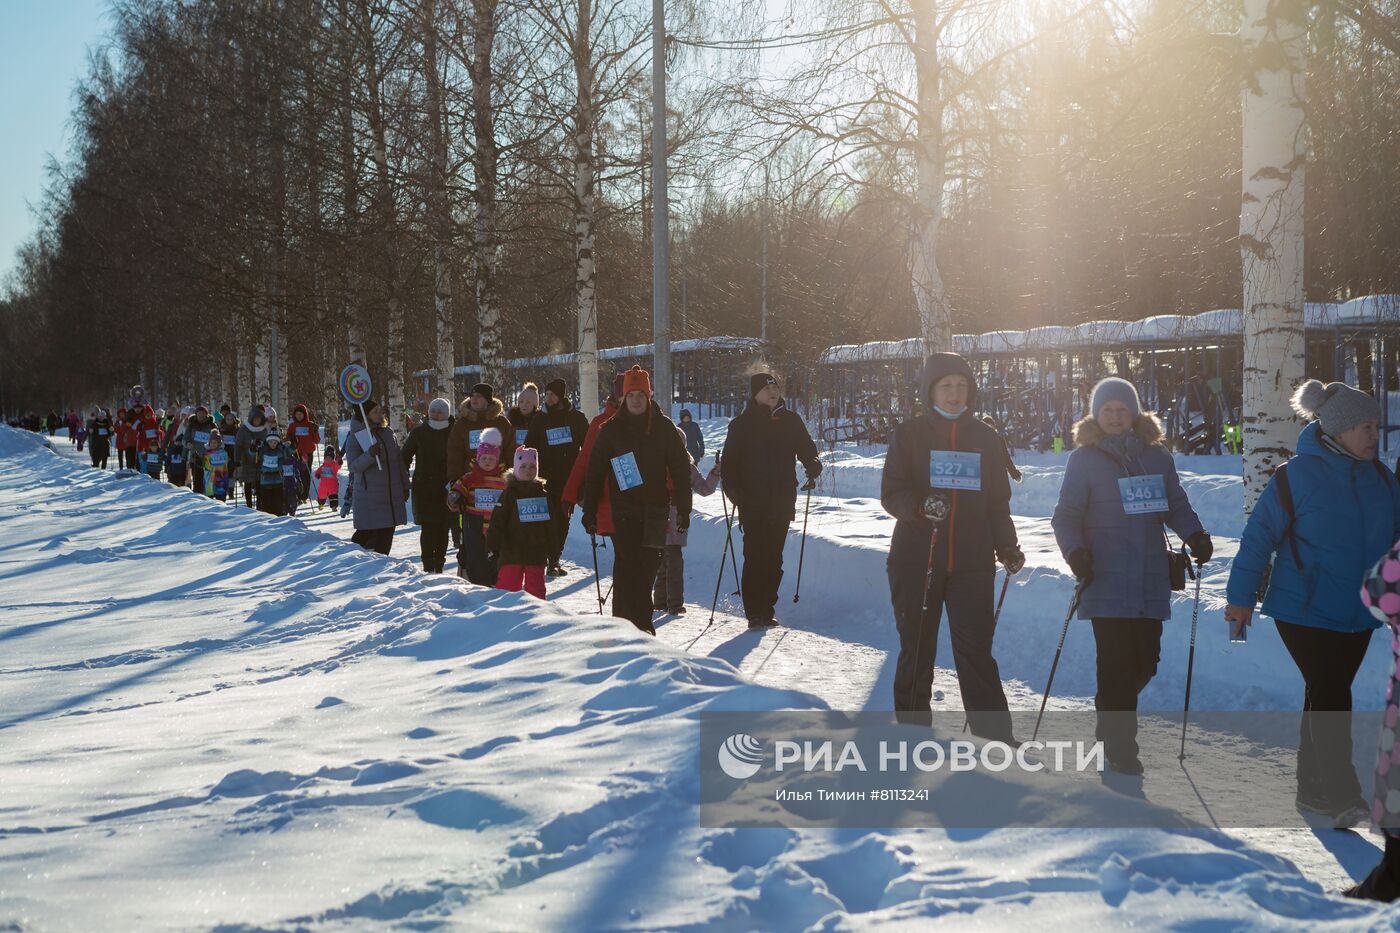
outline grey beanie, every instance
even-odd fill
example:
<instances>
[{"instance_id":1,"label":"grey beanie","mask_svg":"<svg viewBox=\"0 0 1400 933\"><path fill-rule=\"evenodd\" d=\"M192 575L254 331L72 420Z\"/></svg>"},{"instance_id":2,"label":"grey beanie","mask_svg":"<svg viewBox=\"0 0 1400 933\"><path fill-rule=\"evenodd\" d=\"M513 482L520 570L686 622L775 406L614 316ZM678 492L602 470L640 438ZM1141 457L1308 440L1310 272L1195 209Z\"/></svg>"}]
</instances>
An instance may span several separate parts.
<instances>
[{"instance_id":1,"label":"grey beanie","mask_svg":"<svg viewBox=\"0 0 1400 933\"><path fill-rule=\"evenodd\" d=\"M1308 380L1298 387L1291 399L1293 409L1303 418L1320 422L1322 431L1333 438L1360 424L1381 419L1379 403L1370 395L1340 382L1325 384L1317 380Z\"/></svg>"},{"instance_id":2,"label":"grey beanie","mask_svg":"<svg viewBox=\"0 0 1400 933\"><path fill-rule=\"evenodd\" d=\"M449 419L451 415L451 405L446 398L435 398L429 403L428 410L429 419L432 420L444 421Z\"/></svg>"},{"instance_id":3,"label":"grey beanie","mask_svg":"<svg viewBox=\"0 0 1400 933\"><path fill-rule=\"evenodd\" d=\"M1093 389L1090 406L1090 415L1096 419L1104 405L1114 401L1123 403L1134 418L1143 412L1137 391L1132 383L1119 377L1107 377L1098 382Z\"/></svg>"}]
</instances>

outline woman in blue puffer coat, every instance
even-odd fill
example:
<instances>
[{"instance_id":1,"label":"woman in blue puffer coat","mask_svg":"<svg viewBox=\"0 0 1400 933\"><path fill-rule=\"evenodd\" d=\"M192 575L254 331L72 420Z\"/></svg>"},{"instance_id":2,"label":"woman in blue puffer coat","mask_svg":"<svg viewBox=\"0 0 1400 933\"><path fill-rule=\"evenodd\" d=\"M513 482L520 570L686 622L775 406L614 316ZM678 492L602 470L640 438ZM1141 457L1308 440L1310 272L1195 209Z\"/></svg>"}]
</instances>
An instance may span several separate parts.
<instances>
[{"instance_id":1,"label":"woman in blue puffer coat","mask_svg":"<svg viewBox=\"0 0 1400 933\"><path fill-rule=\"evenodd\" d=\"M1312 721L1311 712L1349 712L1352 708L1351 686L1378 622L1357 598L1365 573L1400 535L1400 489L1393 474L1378 459L1380 408L1374 397L1343 384L1308 380L1293 394L1294 411L1311 422L1299 434L1296 457L1277 469L1252 511L1233 563L1227 589L1227 619L1241 627L1250 624L1258 594L1272 559L1261 612L1275 619L1279 634L1303 677L1305 689L1297 766L1297 804L1300 809L1331 816L1339 827L1352 827L1370 818L1352 762L1351 732L1324 716Z\"/></svg>"},{"instance_id":2,"label":"woman in blue puffer coat","mask_svg":"<svg viewBox=\"0 0 1400 933\"><path fill-rule=\"evenodd\" d=\"M1189 546L1198 564L1208 561L1214 548L1180 483L1172 455L1162 443L1163 432L1154 414L1143 411L1133 384L1111 376L1097 383L1092 393L1089 416L1075 425L1075 449L1070 456L1052 522L1058 546L1082 588L1077 617L1092 620L1096 649L1098 739L1104 742L1107 766L1118 772L1141 775L1143 768L1138 755L1136 714L1138 697L1157 671L1164 620L1172 616L1167 525Z\"/></svg>"}]
</instances>

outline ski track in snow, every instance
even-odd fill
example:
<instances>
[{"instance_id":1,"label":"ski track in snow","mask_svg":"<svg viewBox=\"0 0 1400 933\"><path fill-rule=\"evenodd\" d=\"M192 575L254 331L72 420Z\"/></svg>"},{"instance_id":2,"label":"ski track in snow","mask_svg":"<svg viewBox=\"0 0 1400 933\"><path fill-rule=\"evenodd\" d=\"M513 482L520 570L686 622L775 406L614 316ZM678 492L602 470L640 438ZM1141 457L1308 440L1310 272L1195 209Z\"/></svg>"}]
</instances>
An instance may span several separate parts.
<instances>
[{"instance_id":1,"label":"ski track in snow","mask_svg":"<svg viewBox=\"0 0 1400 933\"><path fill-rule=\"evenodd\" d=\"M835 457L812 507L801 603L791 602L799 541L790 541L777 629L748 632L726 568L715 623L708 624L725 525L718 496L700 500L687 555L688 613L658 618L658 645L620 620L599 616L588 544L576 525L567 552L570 575L548 581L552 605L417 571L417 529L401 529L388 561L349 545L350 521L304 508L297 519L261 517L132 475L98 474L61 438L56 459L30 434L0 429L0 771L0 928L354 929L376 920L417 928L454 923L489 929L852 929L893 924L1001 929L1032 924L1283 929L1391 928L1400 912L1342 900L1334 892L1367 871L1380 854L1370 835L1322 830L1183 832L1112 830L713 830L696 826L695 712L710 709L887 709L896 639L889 613L882 563L891 522L879 513L877 451ZM1035 709L1071 588L1039 502L1057 466L1031 466L1016 509L1029 567L1012 582L996 643L1012 709ZM1206 613L1217 615L1234 542L1216 537L1222 562L1205 580L1195 688L1223 709L1296 702L1296 672L1258 625L1247 649L1208 647ZM1051 708L1091 709L1092 646L1085 626L1071 631ZM1143 706L1177 710L1190 603L1178 597L1158 679ZM955 672L937 668L935 705L959 709ZM1226 467L1197 484L1229 506ZM1374 650L1358 679L1358 700L1377 681ZM938 658L951 660L945 630Z\"/></svg>"}]
</instances>

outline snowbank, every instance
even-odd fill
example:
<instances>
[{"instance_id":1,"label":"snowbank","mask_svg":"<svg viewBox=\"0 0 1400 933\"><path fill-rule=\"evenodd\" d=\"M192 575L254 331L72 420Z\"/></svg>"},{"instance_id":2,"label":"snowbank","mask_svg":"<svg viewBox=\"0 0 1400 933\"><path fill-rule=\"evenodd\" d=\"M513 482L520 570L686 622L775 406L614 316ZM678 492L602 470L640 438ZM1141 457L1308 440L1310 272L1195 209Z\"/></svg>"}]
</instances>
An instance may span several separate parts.
<instances>
[{"instance_id":1,"label":"snowbank","mask_svg":"<svg viewBox=\"0 0 1400 933\"><path fill-rule=\"evenodd\" d=\"M264 517L137 476L87 470L21 433L0 427L0 775L0 924L22 928L363 928L376 921L414 929L457 925L485 929L839 929L938 920L1005 929L1046 922L1104 928L1133 924L1303 930L1384 921L1381 910L1332 897L1288 861L1234 835L1143 831L869 831L715 830L696 826L696 717L701 711L822 707L815 695L748 683L723 659L689 656L610 618L578 615L520 595L480 589L363 551L296 519ZM834 532L860 535L862 502L826 501L831 523L809 542L804 603L852 638L888 638L876 547L854 545ZM1031 607L1066 588L1060 573L1042 566L1026 576L1022 615L1009 615L997 648L1021 664L1054 640ZM1353 878L1373 864L1378 849L1358 836L1342 835L1329 844ZM710 545L721 539L723 519L697 522Z\"/></svg>"}]
</instances>

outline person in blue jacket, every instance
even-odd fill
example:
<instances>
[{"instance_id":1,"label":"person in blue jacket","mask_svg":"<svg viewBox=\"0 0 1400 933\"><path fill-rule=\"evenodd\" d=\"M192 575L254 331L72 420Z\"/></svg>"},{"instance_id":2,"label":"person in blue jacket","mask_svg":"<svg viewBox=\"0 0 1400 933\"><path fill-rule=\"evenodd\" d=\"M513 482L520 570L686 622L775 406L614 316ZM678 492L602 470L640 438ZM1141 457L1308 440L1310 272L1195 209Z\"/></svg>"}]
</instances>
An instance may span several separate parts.
<instances>
[{"instance_id":1,"label":"person in blue jacket","mask_svg":"<svg viewBox=\"0 0 1400 933\"><path fill-rule=\"evenodd\" d=\"M1352 762L1351 733L1326 717L1310 718L1311 712L1351 712L1351 685L1365 655L1373 630L1381 624L1357 598L1366 572L1400 535L1400 488L1393 474L1378 460L1380 408L1374 397L1343 384L1308 380L1293 395L1293 408L1310 423L1299 434L1296 456L1278 469L1258 499L1245 528L1228 582L1226 618L1238 626L1250 625L1258 594L1272 560L1261 612L1275 620L1278 632L1304 679L1304 699L1297 764L1297 804L1300 809L1331 816L1339 827L1352 827L1370 818Z\"/></svg>"},{"instance_id":2,"label":"person in blue jacket","mask_svg":"<svg viewBox=\"0 0 1400 933\"><path fill-rule=\"evenodd\" d=\"M1120 773L1141 774L1136 715L1138 697L1157 671L1164 620L1171 617L1168 526L1188 545L1198 565L1211 558L1214 548L1180 483L1172 456L1162 441L1163 431L1155 415L1142 409L1135 387L1119 377L1101 379L1092 392L1089 415L1074 427L1075 450L1070 455L1052 522L1057 544L1082 588L1077 618L1092 620L1096 649L1098 739L1104 743L1107 766Z\"/></svg>"}]
</instances>

